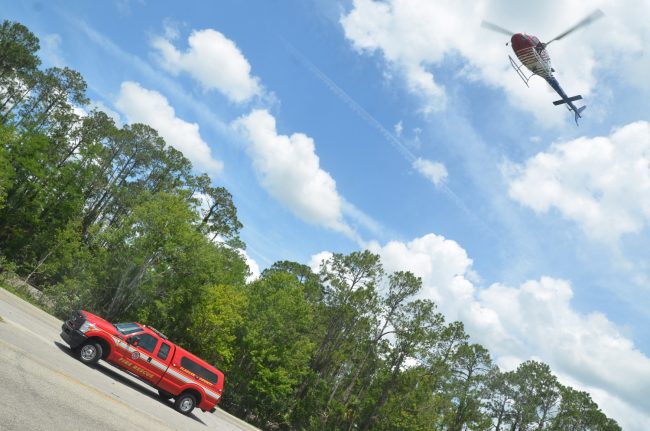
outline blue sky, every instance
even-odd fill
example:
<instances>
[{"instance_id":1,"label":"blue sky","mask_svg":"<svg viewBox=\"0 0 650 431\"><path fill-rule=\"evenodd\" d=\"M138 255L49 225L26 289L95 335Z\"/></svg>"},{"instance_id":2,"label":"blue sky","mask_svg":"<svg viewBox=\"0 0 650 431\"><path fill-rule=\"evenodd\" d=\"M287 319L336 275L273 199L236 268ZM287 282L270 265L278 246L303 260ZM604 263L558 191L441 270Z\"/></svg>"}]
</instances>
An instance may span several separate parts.
<instances>
[{"instance_id":1,"label":"blue sky","mask_svg":"<svg viewBox=\"0 0 650 431\"><path fill-rule=\"evenodd\" d=\"M331 1L318 0L187 2L120 1L0 2L3 18L21 21L40 37L44 65L68 66L84 74L94 105L111 113L120 122L146 122L157 128L169 144L181 149L196 166L232 192L244 227L242 234L253 271L285 259L316 265L329 252L349 252L366 247L380 254L387 270L409 269L424 279L423 295L436 300L449 319L462 319L475 339L487 346L506 370L531 357L549 363L564 382L589 391L602 408L629 430L648 429L650 379L648 226L650 222L650 97L647 20L650 16L650 2L581 1L524 3L504 0L444 2L435 0ZM557 77L569 95L582 94L588 107L578 128L565 108L552 106L557 97L541 78L534 77L528 89L509 67L507 37L480 28L482 18L547 41L598 7L606 13L604 19L548 47Z\"/></svg>"}]
</instances>

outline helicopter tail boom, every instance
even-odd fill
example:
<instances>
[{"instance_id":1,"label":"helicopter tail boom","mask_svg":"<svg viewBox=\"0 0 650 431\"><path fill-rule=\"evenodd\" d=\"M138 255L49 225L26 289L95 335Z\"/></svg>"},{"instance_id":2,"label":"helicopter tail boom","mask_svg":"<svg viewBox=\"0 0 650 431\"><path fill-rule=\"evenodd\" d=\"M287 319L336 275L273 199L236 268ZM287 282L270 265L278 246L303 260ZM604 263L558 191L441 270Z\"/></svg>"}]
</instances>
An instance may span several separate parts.
<instances>
[{"instance_id":1,"label":"helicopter tail boom","mask_svg":"<svg viewBox=\"0 0 650 431\"><path fill-rule=\"evenodd\" d=\"M582 97L581 95L577 95L575 96L566 98L558 100L553 102L553 104L557 106L565 103L577 101L582 99Z\"/></svg>"},{"instance_id":2,"label":"helicopter tail boom","mask_svg":"<svg viewBox=\"0 0 650 431\"><path fill-rule=\"evenodd\" d=\"M559 83L552 75L546 79L550 86L557 92L561 99L552 103L556 105L566 104L567 108L575 113L575 121L578 125L578 119L581 118L581 114L587 106L583 106L579 108L576 107L573 102L577 100L581 100L583 96L579 95L570 97L564 92Z\"/></svg>"}]
</instances>

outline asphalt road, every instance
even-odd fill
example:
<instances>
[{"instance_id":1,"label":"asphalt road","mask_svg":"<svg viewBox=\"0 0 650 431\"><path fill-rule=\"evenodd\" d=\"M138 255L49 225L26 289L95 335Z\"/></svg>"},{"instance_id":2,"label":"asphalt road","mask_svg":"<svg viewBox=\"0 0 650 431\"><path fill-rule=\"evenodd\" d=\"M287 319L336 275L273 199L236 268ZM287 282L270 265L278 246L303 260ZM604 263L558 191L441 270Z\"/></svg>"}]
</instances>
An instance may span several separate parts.
<instances>
[{"instance_id":1,"label":"asphalt road","mask_svg":"<svg viewBox=\"0 0 650 431\"><path fill-rule=\"evenodd\" d=\"M95 367L85 366L73 357L71 351L59 336L62 322L10 293L0 287L0 431L67 431L91 429L95 431L132 429L157 431L174 430L188 431L199 430L253 430L257 429L218 409L215 413L205 413L196 408L189 416L182 415L173 409L172 401L160 400L155 390L126 373L101 360Z\"/></svg>"}]
</instances>

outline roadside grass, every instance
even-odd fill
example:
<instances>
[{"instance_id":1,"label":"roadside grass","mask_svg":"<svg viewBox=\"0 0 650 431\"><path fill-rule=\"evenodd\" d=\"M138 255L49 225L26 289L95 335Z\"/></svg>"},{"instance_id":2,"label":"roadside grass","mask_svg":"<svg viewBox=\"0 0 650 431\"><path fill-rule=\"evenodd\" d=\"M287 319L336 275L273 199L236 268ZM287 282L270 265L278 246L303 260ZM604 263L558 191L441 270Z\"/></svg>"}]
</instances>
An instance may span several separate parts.
<instances>
[{"instance_id":1,"label":"roadside grass","mask_svg":"<svg viewBox=\"0 0 650 431\"><path fill-rule=\"evenodd\" d=\"M0 274L0 287L14 294L24 300L36 306L49 314L52 314L52 310L40 300L42 295L41 292L21 280L16 274L7 272Z\"/></svg>"}]
</instances>

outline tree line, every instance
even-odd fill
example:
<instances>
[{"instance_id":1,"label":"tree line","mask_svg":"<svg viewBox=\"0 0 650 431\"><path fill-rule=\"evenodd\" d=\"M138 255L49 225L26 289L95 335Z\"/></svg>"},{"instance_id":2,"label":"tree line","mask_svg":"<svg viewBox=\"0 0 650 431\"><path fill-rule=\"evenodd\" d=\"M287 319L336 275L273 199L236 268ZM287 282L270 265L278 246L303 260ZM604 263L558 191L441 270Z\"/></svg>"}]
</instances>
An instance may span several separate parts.
<instances>
[{"instance_id":1,"label":"tree line","mask_svg":"<svg viewBox=\"0 0 650 431\"><path fill-rule=\"evenodd\" d=\"M81 112L88 107L85 82L79 73L68 68L41 68L38 38L20 23L4 21L0 27L0 273L13 272L43 292L42 305L62 319L78 308L88 309L112 321L144 320L224 371L226 378L222 408L267 430L438 430L443 431L620 430L616 422L605 415L587 393L560 384L547 365L536 361L523 362L516 370L504 372L495 365L487 349L471 341L461 322L447 322L431 300L418 299L422 280L408 272L385 273L378 255L365 251L334 255L316 272L297 262L277 261L256 280L247 281L249 270L242 255L245 245L238 236L242 228L231 194L224 187L215 186L206 174L196 175L188 158L170 146L150 127L142 124L118 125L102 111Z\"/></svg>"}]
</instances>

